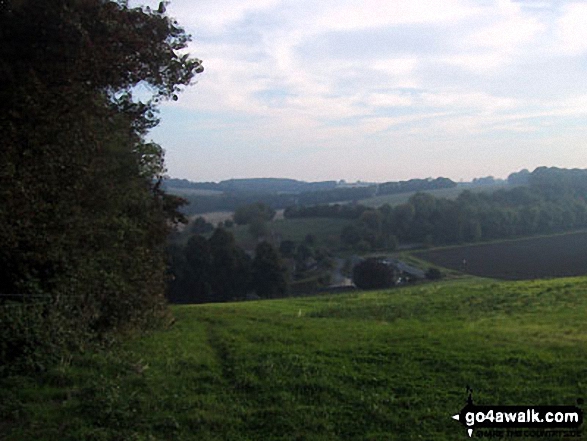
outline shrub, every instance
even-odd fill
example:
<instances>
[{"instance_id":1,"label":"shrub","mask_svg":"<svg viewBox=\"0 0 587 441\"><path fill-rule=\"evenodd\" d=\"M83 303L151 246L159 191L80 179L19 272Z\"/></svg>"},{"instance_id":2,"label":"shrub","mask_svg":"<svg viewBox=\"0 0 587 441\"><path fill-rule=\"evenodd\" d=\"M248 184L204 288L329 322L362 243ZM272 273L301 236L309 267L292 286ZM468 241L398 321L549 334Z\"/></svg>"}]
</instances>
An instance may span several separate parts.
<instances>
[{"instance_id":1,"label":"shrub","mask_svg":"<svg viewBox=\"0 0 587 441\"><path fill-rule=\"evenodd\" d=\"M443 276L442 272L439 269L430 267L427 271L425 275L427 279L432 280L438 280L442 278Z\"/></svg>"},{"instance_id":2,"label":"shrub","mask_svg":"<svg viewBox=\"0 0 587 441\"><path fill-rule=\"evenodd\" d=\"M376 259L368 259L356 265L353 270L353 282L359 289L374 289L391 287L394 283L394 279L395 273L392 267Z\"/></svg>"}]
</instances>

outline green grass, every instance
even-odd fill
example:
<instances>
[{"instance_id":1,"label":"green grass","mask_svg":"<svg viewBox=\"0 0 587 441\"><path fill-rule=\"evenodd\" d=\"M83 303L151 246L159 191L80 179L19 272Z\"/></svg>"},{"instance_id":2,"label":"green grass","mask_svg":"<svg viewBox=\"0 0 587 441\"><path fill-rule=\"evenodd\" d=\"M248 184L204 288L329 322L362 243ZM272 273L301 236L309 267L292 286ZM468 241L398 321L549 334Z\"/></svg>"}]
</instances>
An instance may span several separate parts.
<instances>
[{"instance_id":1,"label":"green grass","mask_svg":"<svg viewBox=\"0 0 587 441\"><path fill-rule=\"evenodd\" d=\"M473 387L476 404L574 404L577 398L586 398L587 302L587 277L546 281L497 283L463 279L384 291L362 292L343 295L242 303L173 307L177 322L168 330L137 338L108 353L88 354L33 380L14 376L1 384L5 399L0 410L0 431L6 440L207 440L468 440L463 428L449 417L464 407L467 385Z\"/></svg>"}]
</instances>

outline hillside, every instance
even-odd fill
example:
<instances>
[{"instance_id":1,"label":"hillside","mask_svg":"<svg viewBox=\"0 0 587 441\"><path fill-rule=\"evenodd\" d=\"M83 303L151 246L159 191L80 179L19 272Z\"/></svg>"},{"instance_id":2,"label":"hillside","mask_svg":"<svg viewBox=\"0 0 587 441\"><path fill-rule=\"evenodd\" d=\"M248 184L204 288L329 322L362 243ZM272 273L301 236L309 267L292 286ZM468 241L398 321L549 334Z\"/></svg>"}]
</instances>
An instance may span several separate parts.
<instances>
[{"instance_id":1,"label":"hillside","mask_svg":"<svg viewBox=\"0 0 587 441\"><path fill-rule=\"evenodd\" d=\"M233 179L217 182L193 182L183 179L170 178L163 181L163 187L167 192L183 197L189 204L181 209L189 215L220 211L232 211L242 205L258 202L262 202L276 209L296 205L311 205L340 202L362 201L379 194L384 198L392 198L406 194L412 194L417 191L428 191L456 189L457 184L446 178L411 179L407 181L393 181L382 183L370 183L358 182L350 185L343 181L330 181L308 182L291 179L271 178Z\"/></svg>"},{"instance_id":2,"label":"hillside","mask_svg":"<svg viewBox=\"0 0 587 441\"><path fill-rule=\"evenodd\" d=\"M239 179L232 179L221 181L217 183L211 182L194 182L183 179L177 179L171 178L165 180L164 184L167 189L179 189L204 190L222 192L229 192L233 191L240 192L267 193L278 193L282 192L289 193L298 193L304 191L312 191L335 188L337 184L336 181L306 182L293 179L279 178L261 178Z\"/></svg>"},{"instance_id":3,"label":"hillside","mask_svg":"<svg viewBox=\"0 0 587 441\"><path fill-rule=\"evenodd\" d=\"M438 198L456 199L465 189L475 193L490 193L500 189L504 189L513 188L514 186L510 184L500 182L492 185L480 185L476 186L468 185L459 185L455 187L426 190L424 192ZM380 195L364 199L359 201L360 204L373 208L376 208L386 204L393 206L406 203L417 191L412 191L403 193Z\"/></svg>"},{"instance_id":4,"label":"hillside","mask_svg":"<svg viewBox=\"0 0 587 441\"><path fill-rule=\"evenodd\" d=\"M476 404L572 405L587 394L583 383L587 345L587 278L527 282L497 282L466 279L381 292L257 302L178 307L173 309L177 321L169 330L138 338L108 354L87 354L48 372L36 380L13 377L0 385L5 392L0 411L4 440L170 439L179 440L289 440L302 439L339 440L445 440L468 439L462 426L450 418L465 405L467 384L473 388Z\"/></svg>"}]
</instances>

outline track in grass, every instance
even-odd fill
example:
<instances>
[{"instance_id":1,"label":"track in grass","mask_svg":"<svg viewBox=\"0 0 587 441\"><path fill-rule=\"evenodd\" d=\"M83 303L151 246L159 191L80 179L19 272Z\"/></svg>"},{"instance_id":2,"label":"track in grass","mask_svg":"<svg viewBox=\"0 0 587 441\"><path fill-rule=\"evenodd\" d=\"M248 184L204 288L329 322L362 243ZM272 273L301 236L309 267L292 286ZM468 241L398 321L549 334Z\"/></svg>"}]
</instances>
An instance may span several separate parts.
<instances>
[{"instance_id":1,"label":"track in grass","mask_svg":"<svg viewBox=\"0 0 587 441\"><path fill-rule=\"evenodd\" d=\"M525 282L479 282L462 280L354 294L240 303L173 307L177 321L172 328L139 338L107 354L88 354L69 365L52 370L34 380L13 378L0 383L6 402L0 401L0 421L6 421L0 438L10 440L209 440L446 440L468 439L461 426L450 418L465 405L467 384L474 388L476 404L522 405L573 405L577 398L587 397L585 358L587 351L587 278Z\"/></svg>"}]
</instances>

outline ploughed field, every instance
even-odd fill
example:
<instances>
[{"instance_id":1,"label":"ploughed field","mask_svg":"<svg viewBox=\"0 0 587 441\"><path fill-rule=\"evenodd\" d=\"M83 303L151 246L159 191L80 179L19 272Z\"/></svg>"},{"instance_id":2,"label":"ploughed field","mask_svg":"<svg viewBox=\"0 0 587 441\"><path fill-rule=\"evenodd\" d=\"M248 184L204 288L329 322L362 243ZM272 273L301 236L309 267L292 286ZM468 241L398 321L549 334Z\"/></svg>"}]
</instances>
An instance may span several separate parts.
<instances>
[{"instance_id":1,"label":"ploughed field","mask_svg":"<svg viewBox=\"0 0 587 441\"><path fill-rule=\"evenodd\" d=\"M412 254L436 265L478 276L508 280L525 280L543 278L578 276L587 274L587 231L552 236L513 240L493 243L435 249Z\"/></svg>"}]
</instances>

